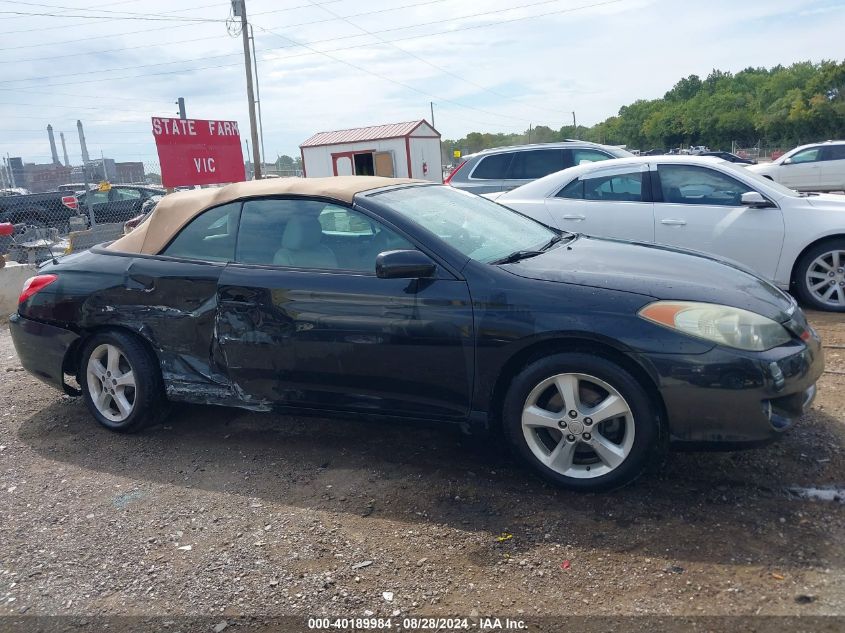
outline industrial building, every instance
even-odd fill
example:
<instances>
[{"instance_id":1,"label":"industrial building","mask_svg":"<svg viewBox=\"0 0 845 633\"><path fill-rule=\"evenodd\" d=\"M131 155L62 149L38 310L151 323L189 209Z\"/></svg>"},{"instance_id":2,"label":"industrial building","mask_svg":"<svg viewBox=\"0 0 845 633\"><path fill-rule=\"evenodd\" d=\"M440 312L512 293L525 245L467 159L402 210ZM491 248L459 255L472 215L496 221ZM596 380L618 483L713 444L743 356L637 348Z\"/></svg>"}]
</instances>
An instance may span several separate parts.
<instances>
[{"instance_id":1,"label":"industrial building","mask_svg":"<svg viewBox=\"0 0 845 633\"><path fill-rule=\"evenodd\" d=\"M90 159L84 133L82 121L77 120L77 124L82 160L82 164L78 166L71 166L68 156L64 132L60 132L64 162L60 161L52 125L47 125L47 134L52 159L51 163L24 163L20 157L3 158L3 167L0 171L0 188L22 188L34 193L52 191L62 184L87 181L93 183L108 181L114 184L124 184L145 182L145 171L143 162L118 162L110 158Z\"/></svg>"}]
</instances>

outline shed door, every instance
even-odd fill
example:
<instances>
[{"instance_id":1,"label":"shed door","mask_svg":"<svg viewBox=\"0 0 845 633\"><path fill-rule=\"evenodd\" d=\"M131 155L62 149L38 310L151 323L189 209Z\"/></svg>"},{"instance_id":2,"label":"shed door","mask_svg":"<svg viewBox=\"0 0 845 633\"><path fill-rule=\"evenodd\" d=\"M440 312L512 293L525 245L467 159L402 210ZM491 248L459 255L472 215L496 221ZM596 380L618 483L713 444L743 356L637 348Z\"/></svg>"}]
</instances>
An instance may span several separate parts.
<instances>
[{"instance_id":1,"label":"shed door","mask_svg":"<svg viewBox=\"0 0 845 633\"><path fill-rule=\"evenodd\" d=\"M341 176L353 175L352 153L348 154L338 155L333 156L334 175Z\"/></svg>"},{"instance_id":2,"label":"shed door","mask_svg":"<svg viewBox=\"0 0 845 633\"><path fill-rule=\"evenodd\" d=\"M385 177L395 177L393 154L393 151L383 151L374 153L375 167L375 175Z\"/></svg>"}]
</instances>

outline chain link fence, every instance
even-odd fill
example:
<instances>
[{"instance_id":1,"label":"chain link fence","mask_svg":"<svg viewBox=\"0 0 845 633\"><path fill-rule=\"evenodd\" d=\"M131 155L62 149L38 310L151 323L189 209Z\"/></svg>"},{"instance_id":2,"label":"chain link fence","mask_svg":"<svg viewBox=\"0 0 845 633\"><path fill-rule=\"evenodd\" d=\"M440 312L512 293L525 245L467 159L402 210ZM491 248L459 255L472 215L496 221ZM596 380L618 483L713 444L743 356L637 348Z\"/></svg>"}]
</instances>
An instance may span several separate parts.
<instances>
[{"instance_id":1,"label":"chain link fence","mask_svg":"<svg viewBox=\"0 0 845 633\"><path fill-rule=\"evenodd\" d=\"M161 185L160 168L157 162L118 162L108 159L95 160L79 166L25 164L12 158L0 164L0 224L13 224L12 235L0 235L0 255L8 261L36 264L55 256L77 252L106 241L111 241L124 234L125 225L148 213L165 193Z\"/></svg>"}]
</instances>

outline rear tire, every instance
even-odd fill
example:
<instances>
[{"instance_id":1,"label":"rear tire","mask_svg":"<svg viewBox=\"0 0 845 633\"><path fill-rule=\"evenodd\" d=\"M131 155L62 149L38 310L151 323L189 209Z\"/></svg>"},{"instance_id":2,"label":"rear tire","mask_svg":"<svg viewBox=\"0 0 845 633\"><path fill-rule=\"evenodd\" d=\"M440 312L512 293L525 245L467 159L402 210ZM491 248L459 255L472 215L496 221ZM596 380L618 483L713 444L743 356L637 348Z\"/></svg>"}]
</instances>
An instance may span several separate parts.
<instances>
[{"instance_id":1,"label":"rear tire","mask_svg":"<svg viewBox=\"0 0 845 633\"><path fill-rule=\"evenodd\" d=\"M88 340L83 349L78 375L83 397L90 412L100 424L113 431L127 433L137 431L148 425L161 421L167 413L167 404L157 360L135 336L123 332L111 331L96 334Z\"/></svg>"},{"instance_id":2,"label":"rear tire","mask_svg":"<svg viewBox=\"0 0 845 633\"><path fill-rule=\"evenodd\" d=\"M540 359L526 367L512 382L505 398L503 409L504 432L516 454L543 478L563 488L593 492L614 489L632 482L643 472L659 438L659 423L655 408L647 393L635 378L619 365L603 357L582 353L560 353Z\"/></svg>"},{"instance_id":3,"label":"rear tire","mask_svg":"<svg viewBox=\"0 0 845 633\"><path fill-rule=\"evenodd\" d=\"M796 267L795 280L796 293L803 303L815 309L834 312L845 312L845 239L833 239L813 246L800 258Z\"/></svg>"}]
</instances>

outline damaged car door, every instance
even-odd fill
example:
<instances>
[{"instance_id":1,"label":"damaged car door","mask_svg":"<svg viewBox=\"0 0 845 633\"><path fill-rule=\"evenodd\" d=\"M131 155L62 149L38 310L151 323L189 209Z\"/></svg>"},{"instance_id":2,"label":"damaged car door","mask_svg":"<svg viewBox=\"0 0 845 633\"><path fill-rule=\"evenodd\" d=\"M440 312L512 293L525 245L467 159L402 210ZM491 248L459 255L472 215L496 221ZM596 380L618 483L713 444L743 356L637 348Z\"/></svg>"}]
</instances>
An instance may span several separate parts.
<instances>
[{"instance_id":1,"label":"damaged car door","mask_svg":"<svg viewBox=\"0 0 845 633\"><path fill-rule=\"evenodd\" d=\"M213 334L217 312L217 283L226 263L234 258L240 203L230 203L206 210L188 223L158 255L132 258L125 276L125 286L112 298L115 322L133 322L158 350L168 396L174 399L201 394L206 402L226 404L232 398L227 379L214 357Z\"/></svg>"},{"instance_id":2,"label":"damaged car door","mask_svg":"<svg viewBox=\"0 0 845 633\"><path fill-rule=\"evenodd\" d=\"M375 276L376 256L383 251L417 249L412 242L368 215L336 203L304 198L250 199L243 204L235 261L226 266L219 280L217 342L235 391L252 406L283 406L430 417L464 418L468 414L473 373L473 332L472 309L466 282L439 268L432 279L385 279Z\"/></svg>"}]
</instances>

